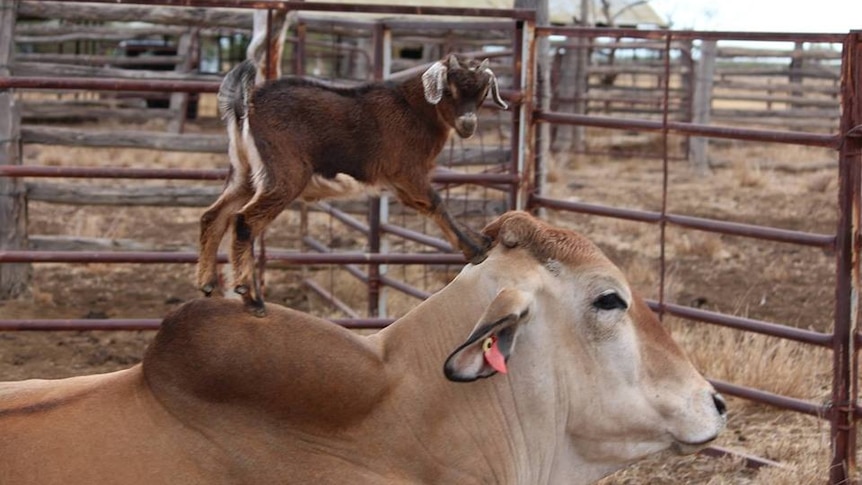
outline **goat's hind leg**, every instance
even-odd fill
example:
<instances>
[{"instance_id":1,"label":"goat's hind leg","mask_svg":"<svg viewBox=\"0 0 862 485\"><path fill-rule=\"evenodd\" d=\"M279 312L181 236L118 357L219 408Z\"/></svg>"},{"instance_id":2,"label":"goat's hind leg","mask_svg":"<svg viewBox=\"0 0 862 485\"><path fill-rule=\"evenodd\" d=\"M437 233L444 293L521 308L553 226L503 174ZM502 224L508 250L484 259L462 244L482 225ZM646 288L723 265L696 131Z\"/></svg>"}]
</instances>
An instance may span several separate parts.
<instances>
[{"instance_id":1,"label":"goat's hind leg","mask_svg":"<svg viewBox=\"0 0 862 485\"><path fill-rule=\"evenodd\" d=\"M254 192L250 175L251 171L246 153L247 149L240 134L240 127L235 120L228 123L227 130L229 139L228 152L230 164L230 171L222 193L216 201L205 211L200 220L200 240L197 280L198 288L208 297L215 292L221 296L217 267L217 258L219 246L232 222L234 213L249 202Z\"/></svg>"},{"instance_id":2,"label":"goat's hind leg","mask_svg":"<svg viewBox=\"0 0 862 485\"><path fill-rule=\"evenodd\" d=\"M218 249L225 234L231 225L235 212L248 202L252 195L252 191L248 184L239 182L235 183L231 181L217 200L205 211L200 220L200 240L199 257L197 271L197 280L198 288L207 296L215 295L222 296L218 275L217 266Z\"/></svg>"},{"instance_id":3,"label":"goat's hind leg","mask_svg":"<svg viewBox=\"0 0 862 485\"><path fill-rule=\"evenodd\" d=\"M255 271L253 242L262 234L264 230L282 211L295 196L287 198L283 194L276 191L268 191L255 195L241 210L236 213L234 221L235 231L233 244L231 252L231 261L234 271L234 291L241 295L246 306L257 316L263 316L265 312L264 302Z\"/></svg>"}]
</instances>

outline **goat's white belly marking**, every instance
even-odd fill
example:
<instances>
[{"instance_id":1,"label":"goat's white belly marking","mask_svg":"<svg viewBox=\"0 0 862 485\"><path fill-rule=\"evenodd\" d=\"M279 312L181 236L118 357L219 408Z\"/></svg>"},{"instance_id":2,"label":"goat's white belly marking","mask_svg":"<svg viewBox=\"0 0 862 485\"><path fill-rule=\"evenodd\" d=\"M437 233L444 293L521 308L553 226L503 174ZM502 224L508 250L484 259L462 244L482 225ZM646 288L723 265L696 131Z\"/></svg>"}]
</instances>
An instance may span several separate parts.
<instances>
[{"instance_id":1,"label":"goat's white belly marking","mask_svg":"<svg viewBox=\"0 0 862 485\"><path fill-rule=\"evenodd\" d=\"M350 197L366 193L379 193L379 188L363 183L348 175L343 173L338 173L335 178L328 178L318 175L313 175L308 184L300 196L302 200L310 202L316 201L324 199Z\"/></svg>"}]
</instances>

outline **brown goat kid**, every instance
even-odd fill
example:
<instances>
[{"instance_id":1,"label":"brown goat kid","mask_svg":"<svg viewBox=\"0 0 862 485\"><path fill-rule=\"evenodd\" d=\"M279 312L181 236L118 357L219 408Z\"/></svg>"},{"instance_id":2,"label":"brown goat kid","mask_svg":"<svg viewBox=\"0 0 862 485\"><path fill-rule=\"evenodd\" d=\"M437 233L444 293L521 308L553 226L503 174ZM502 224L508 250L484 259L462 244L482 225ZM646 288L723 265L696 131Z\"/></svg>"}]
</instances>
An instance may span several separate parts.
<instances>
[{"instance_id":1,"label":"brown goat kid","mask_svg":"<svg viewBox=\"0 0 862 485\"><path fill-rule=\"evenodd\" d=\"M234 289L255 314L262 315L265 309L254 271L253 242L293 199L316 200L345 195L366 187L384 186L390 188L404 204L435 220L448 240L472 262L483 260L488 240L453 219L428 177L453 128L462 139L473 135L477 126L477 111L489 92L496 105L507 108L499 93L497 81L486 60L465 62L451 55L428 68L424 73L401 83L379 82L352 88L338 88L299 78L285 78L254 86L256 67L247 60L226 75L217 97L229 136L230 175L220 198L201 216L200 255L197 275L199 288L208 296L218 291L217 250L227 230L234 227L230 258L234 273Z\"/></svg>"}]
</instances>

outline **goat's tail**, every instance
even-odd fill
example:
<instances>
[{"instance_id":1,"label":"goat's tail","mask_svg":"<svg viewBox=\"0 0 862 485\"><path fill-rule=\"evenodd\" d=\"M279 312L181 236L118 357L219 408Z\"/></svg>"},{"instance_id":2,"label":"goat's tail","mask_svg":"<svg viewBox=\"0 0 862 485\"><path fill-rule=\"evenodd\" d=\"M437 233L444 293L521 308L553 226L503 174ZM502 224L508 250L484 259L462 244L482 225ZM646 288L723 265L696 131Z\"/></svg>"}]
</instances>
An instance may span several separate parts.
<instances>
[{"instance_id":1,"label":"goat's tail","mask_svg":"<svg viewBox=\"0 0 862 485\"><path fill-rule=\"evenodd\" d=\"M253 61L248 59L232 69L224 78L222 82L217 96L219 109L223 120L228 121L233 121L240 123L242 119L246 117L249 104L249 98L255 83L257 69Z\"/></svg>"}]
</instances>

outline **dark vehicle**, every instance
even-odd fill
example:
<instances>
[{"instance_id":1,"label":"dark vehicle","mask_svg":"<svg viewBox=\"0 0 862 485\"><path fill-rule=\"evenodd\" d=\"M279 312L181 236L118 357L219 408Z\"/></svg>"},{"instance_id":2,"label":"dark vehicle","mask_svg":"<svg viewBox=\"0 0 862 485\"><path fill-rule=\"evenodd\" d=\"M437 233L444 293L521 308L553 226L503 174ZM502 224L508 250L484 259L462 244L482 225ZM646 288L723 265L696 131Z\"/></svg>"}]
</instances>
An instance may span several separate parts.
<instances>
[{"instance_id":1,"label":"dark vehicle","mask_svg":"<svg viewBox=\"0 0 862 485\"><path fill-rule=\"evenodd\" d=\"M156 39L135 39L120 42L119 46L122 56L128 58L142 58L142 63L123 63L122 68L133 70L172 71L176 68L175 59L167 59L162 63L153 60L154 57L177 57L177 46L172 41ZM145 99L147 107L164 109L169 108L171 93L150 93L141 93L140 97ZM198 110L198 93L189 93L186 119L196 119ZM197 70L197 59L193 67Z\"/></svg>"}]
</instances>

